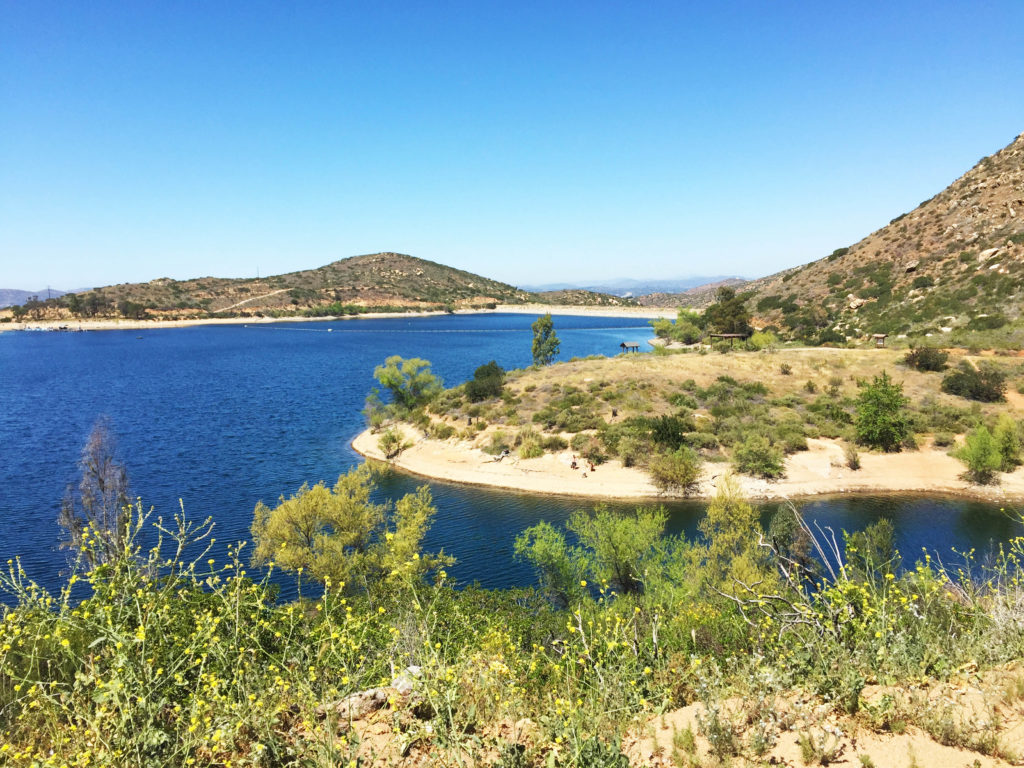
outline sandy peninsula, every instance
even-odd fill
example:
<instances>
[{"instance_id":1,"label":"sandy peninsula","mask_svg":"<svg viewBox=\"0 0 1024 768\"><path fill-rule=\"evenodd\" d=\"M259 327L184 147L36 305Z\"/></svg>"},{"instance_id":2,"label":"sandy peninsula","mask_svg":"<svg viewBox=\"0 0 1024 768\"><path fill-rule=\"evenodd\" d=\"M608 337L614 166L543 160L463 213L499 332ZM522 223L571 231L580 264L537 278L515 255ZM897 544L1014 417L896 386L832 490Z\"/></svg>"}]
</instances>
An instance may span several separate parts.
<instances>
[{"instance_id":1,"label":"sandy peninsula","mask_svg":"<svg viewBox=\"0 0 1024 768\"><path fill-rule=\"evenodd\" d=\"M1024 502L1024 468L1000 476L999 485L975 486L961 479L963 464L943 451L926 446L920 450L891 454L861 452L861 468L853 472L846 466L842 444L830 439L808 439L808 450L787 457L785 478L771 481L738 475L742 489L749 498L763 500L799 498L827 495L893 493L946 494L1009 502ZM576 470L571 467L573 455L569 450L532 459L520 459L511 455L499 461L467 442L453 438L445 441L430 439L413 427L402 425L409 447L389 463L400 471L432 479L539 494L615 500L664 500L682 497L659 494L644 470L624 466L615 459L591 469L580 460ZM688 498L708 498L714 495L717 478L729 469L726 463L707 463L697 487ZM386 460L378 445L378 436L367 429L352 441L353 448L367 459Z\"/></svg>"}]
</instances>

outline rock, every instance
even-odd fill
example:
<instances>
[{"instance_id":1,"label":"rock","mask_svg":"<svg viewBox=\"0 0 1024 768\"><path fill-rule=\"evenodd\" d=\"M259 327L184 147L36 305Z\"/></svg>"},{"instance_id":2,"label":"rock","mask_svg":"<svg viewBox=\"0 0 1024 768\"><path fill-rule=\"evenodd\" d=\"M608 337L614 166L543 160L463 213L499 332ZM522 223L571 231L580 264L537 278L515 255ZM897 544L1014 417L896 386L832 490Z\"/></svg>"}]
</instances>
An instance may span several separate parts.
<instances>
[{"instance_id":1,"label":"rock","mask_svg":"<svg viewBox=\"0 0 1024 768\"><path fill-rule=\"evenodd\" d=\"M910 273L915 271L919 265L919 260L913 260L907 264L905 268L905 273Z\"/></svg>"},{"instance_id":2,"label":"rock","mask_svg":"<svg viewBox=\"0 0 1024 768\"><path fill-rule=\"evenodd\" d=\"M862 306L866 303L866 299L857 298L853 298L849 303L849 309L855 310Z\"/></svg>"},{"instance_id":3,"label":"rock","mask_svg":"<svg viewBox=\"0 0 1024 768\"><path fill-rule=\"evenodd\" d=\"M420 666L415 665L411 665L401 672L392 682L392 687L399 693L404 696L409 695L413 690L417 680L422 677L422 670Z\"/></svg>"},{"instance_id":4,"label":"rock","mask_svg":"<svg viewBox=\"0 0 1024 768\"><path fill-rule=\"evenodd\" d=\"M990 248L982 251L978 254L978 260L983 261L987 260L993 257L998 253L1000 249L998 246L994 248Z\"/></svg>"},{"instance_id":5,"label":"rock","mask_svg":"<svg viewBox=\"0 0 1024 768\"><path fill-rule=\"evenodd\" d=\"M339 720L345 721L358 719L374 711L381 709L388 701L391 691L387 688L373 688L351 694L343 699L320 706L317 711L321 714L333 711Z\"/></svg>"}]
</instances>

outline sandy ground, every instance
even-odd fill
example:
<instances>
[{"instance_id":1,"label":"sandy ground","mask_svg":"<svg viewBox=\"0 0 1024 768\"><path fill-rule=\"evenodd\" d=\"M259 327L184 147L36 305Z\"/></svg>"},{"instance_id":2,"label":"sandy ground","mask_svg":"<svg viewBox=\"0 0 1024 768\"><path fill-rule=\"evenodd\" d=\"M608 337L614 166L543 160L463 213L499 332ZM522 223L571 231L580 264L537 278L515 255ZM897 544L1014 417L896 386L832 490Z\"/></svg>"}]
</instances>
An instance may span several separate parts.
<instances>
[{"instance_id":1,"label":"sandy ground","mask_svg":"<svg viewBox=\"0 0 1024 768\"><path fill-rule=\"evenodd\" d=\"M775 481L740 476L741 487L750 499L781 499L850 493L919 493L960 495L999 501L1024 501L1024 468L1001 476L999 485L975 486L961 479L964 465L941 450L929 448L896 454L860 453L861 468L855 472L846 467L842 445L837 440L809 439L809 450L787 457L785 478ZM589 467L571 468L572 451L530 459L519 459L513 454L500 461L461 440L431 440L412 427L402 426L411 446L390 462L395 468L412 474L445 481L502 488L540 494L615 499L650 499L670 497L660 495L643 470L623 467L619 461L610 461L589 472ZM707 463L693 498L708 498L714 494L717 478L728 470L728 464ZM379 437L368 430L357 436L351 445L366 458L385 460L377 444Z\"/></svg>"},{"instance_id":2,"label":"sandy ground","mask_svg":"<svg viewBox=\"0 0 1024 768\"><path fill-rule=\"evenodd\" d=\"M308 322L431 316L445 313L436 311L427 312L377 313L316 318L304 317L247 317L168 320L136 320L114 319L90 320L57 320L31 321L23 323L0 323L0 332L11 331L54 331L65 326L71 331L128 330L189 327L199 325L245 325L287 322ZM539 315L549 312L553 315L565 315L611 317L622 317L643 319L664 317L676 318L675 308L627 307L587 307L527 304L523 305L500 305L493 310L459 310L455 314L481 314L504 313Z\"/></svg>"}]
</instances>

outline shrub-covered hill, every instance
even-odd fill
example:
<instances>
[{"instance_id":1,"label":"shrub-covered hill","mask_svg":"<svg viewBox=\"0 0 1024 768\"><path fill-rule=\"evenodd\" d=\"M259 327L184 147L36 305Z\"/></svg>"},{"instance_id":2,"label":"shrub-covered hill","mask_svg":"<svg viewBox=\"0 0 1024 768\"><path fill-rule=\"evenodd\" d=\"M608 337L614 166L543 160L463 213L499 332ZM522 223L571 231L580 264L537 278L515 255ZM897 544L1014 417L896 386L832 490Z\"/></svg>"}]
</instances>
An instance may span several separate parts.
<instances>
[{"instance_id":1,"label":"shrub-covered hill","mask_svg":"<svg viewBox=\"0 0 1024 768\"><path fill-rule=\"evenodd\" d=\"M219 312L251 313L300 311L336 305L423 308L445 305L470 306L492 303L522 303L533 296L513 286L423 259L396 253L379 253L342 259L319 268L260 278L235 279L206 277L180 281L164 277L145 283L129 283L99 288L77 296L76 302L89 314L93 306L98 314L117 310L128 302L144 310L192 315Z\"/></svg>"},{"instance_id":2,"label":"shrub-covered hill","mask_svg":"<svg viewBox=\"0 0 1024 768\"><path fill-rule=\"evenodd\" d=\"M582 290L537 295L475 274L411 256L394 253L380 253L346 258L315 269L259 278L224 278L206 277L180 281L162 277L145 283L122 283L46 301L32 301L14 313L34 320L43 318L123 316L140 319L158 317L201 317L217 313L239 315L276 314L348 314L370 310L469 308L505 303L516 304L527 302L604 306L633 304L630 300Z\"/></svg>"},{"instance_id":3,"label":"shrub-covered hill","mask_svg":"<svg viewBox=\"0 0 1024 768\"><path fill-rule=\"evenodd\" d=\"M914 335L995 328L1019 317L1024 286L1024 133L1002 150L979 161L973 168L935 196L849 247L836 249L829 257L758 280L748 286L751 293L748 304L762 322L790 328L808 339L830 329L850 338L876 332Z\"/></svg>"}]
</instances>

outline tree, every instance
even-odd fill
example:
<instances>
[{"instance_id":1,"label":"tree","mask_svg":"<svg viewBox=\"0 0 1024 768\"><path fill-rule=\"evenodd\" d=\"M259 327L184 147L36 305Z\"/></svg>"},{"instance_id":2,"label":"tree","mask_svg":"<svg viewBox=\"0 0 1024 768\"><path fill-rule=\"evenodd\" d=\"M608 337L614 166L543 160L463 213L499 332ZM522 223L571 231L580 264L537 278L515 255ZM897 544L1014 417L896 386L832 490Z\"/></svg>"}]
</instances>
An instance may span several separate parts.
<instances>
[{"instance_id":1,"label":"tree","mask_svg":"<svg viewBox=\"0 0 1024 768\"><path fill-rule=\"evenodd\" d=\"M131 498L126 467L117 457L116 440L111 432L109 418L102 415L94 424L84 445L78 465L81 475L77 488L68 486L57 521L65 533L64 546L81 550L92 567L116 560L124 550ZM90 546L84 546L88 537Z\"/></svg>"},{"instance_id":2,"label":"tree","mask_svg":"<svg viewBox=\"0 0 1024 768\"><path fill-rule=\"evenodd\" d=\"M1021 462L1020 454L1021 448L1018 425L1010 415L1004 413L1000 415L993 430L993 436L999 452L1001 465L1000 472L1012 472Z\"/></svg>"},{"instance_id":3,"label":"tree","mask_svg":"<svg viewBox=\"0 0 1024 768\"><path fill-rule=\"evenodd\" d=\"M729 473L720 478L714 499L709 504L706 515L697 526L704 539L704 545L693 552L699 559L700 572L703 580L730 594L743 593L740 583L750 586L760 582L762 592L766 591L771 572L768 550L759 546L759 538L762 533L758 514L743 496L736 478Z\"/></svg>"},{"instance_id":4,"label":"tree","mask_svg":"<svg viewBox=\"0 0 1024 768\"><path fill-rule=\"evenodd\" d=\"M902 443L909 434L909 421L904 408L909 400L903 395L902 384L894 383L885 371L880 376L874 376L872 384L865 386L858 396L854 423L858 443L891 451L899 451Z\"/></svg>"},{"instance_id":5,"label":"tree","mask_svg":"<svg viewBox=\"0 0 1024 768\"><path fill-rule=\"evenodd\" d=\"M602 505L591 515L581 510L574 513L568 523L568 527L586 549L593 574L600 580L607 581L612 588L624 594L640 593L644 589L646 561L656 552L656 547L664 531L669 516L664 508L638 508L632 513L617 513Z\"/></svg>"},{"instance_id":6,"label":"tree","mask_svg":"<svg viewBox=\"0 0 1024 768\"><path fill-rule=\"evenodd\" d=\"M533 331L532 354L534 365L540 366L550 364L559 351L560 341L554 331L552 318L549 312L535 320L531 327Z\"/></svg>"},{"instance_id":7,"label":"tree","mask_svg":"<svg viewBox=\"0 0 1024 768\"><path fill-rule=\"evenodd\" d=\"M556 606L564 608L584 593L582 583L588 571L588 564L580 552L568 545L563 534L548 523L543 521L526 529L517 537L514 547L515 556L519 559L528 561L536 568L542 589Z\"/></svg>"},{"instance_id":8,"label":"tree","mask_svg":"<svg viewBox=\"0 0 1024 768\"><path fill-rule=\"evenodd\" d=\"M474 378L465 384L465 392L470 401L476 402L500 396L503 388L505 371L493 360L477 368L474 374Z\"/></svg>"},{"instance_id":9,"label":"tree","mask_svg":"<svg viewBox=\"0 0 1024 768\"><path fill-rule=\"evenodd\" d=\"M721 286L716 293L716 302L707 308L705 315L707 324L715 333L744 334L749 334L751 330L750 323L750 315L746 307L744 297L736 295L735 290L726 286Z\"/></svg>"},{"instance_id":10,"label":"tree","mask_svg":"<svg viewBox=\"0 0 1024 768\"><path fill-rule=\"evenodd\" d=\"M252 533L255 545L252 561L258 565L273 562L286 570L307 572L316 581L345 584L351 592L358 586L366 588L378 581L410 576L418 578L434 568L451 562L451 558L419 554L421 542L435 512L428 487L424 486L400 499L390 522L387 505L373 503L370 498L376 489L372 470L364 464L339 477L334 487L329 490L322 481L313 486L305 484L289 499L282 498L273 510L261 502L255 507Z\"/></svg>"},{"instance_id":11,"label":"tree","mask_svg":"<svg viewBox=\"0 0 1024 768\"><path fill-rule=\"evenodd\" d=\"M987 484L993 482L995 475L1001 468L1003 462L1000 453L998 443L986 426L980 425L967 435L964 445L955 452L955 456L966 464L967 470L965 474L967 479L974 483L981 484Z\"/></svg>"},{"instance_id":12,"label":"tree","mask_svg":"<svg viewBox=\"0 0 1024 768\"><path fill-rule=\"evenodd\" d=\"M429 361L418 358L405 359L396 355L388 357L383 365L377 366L374 370L374 377L390 394L394 405L400 416L424 405L434 398L442 389L441 379L431 373Z\"/></svg>"}]
</instances>

